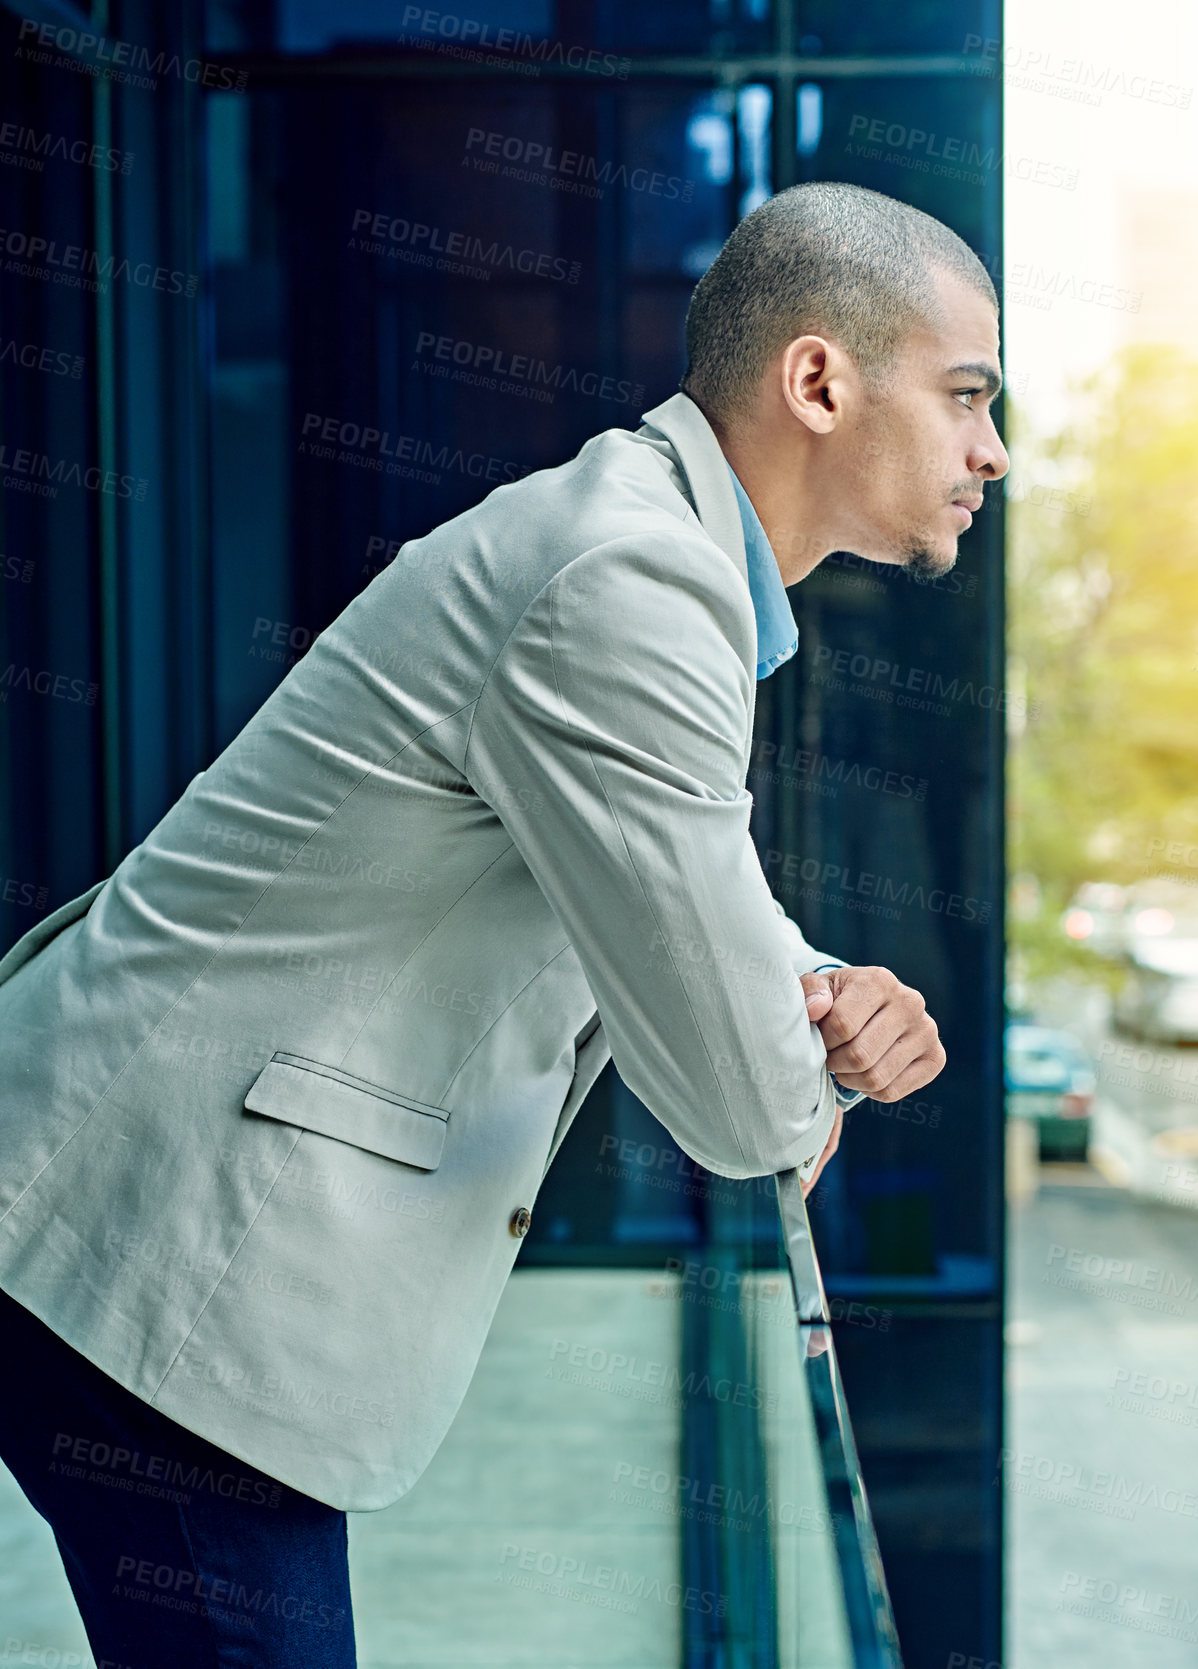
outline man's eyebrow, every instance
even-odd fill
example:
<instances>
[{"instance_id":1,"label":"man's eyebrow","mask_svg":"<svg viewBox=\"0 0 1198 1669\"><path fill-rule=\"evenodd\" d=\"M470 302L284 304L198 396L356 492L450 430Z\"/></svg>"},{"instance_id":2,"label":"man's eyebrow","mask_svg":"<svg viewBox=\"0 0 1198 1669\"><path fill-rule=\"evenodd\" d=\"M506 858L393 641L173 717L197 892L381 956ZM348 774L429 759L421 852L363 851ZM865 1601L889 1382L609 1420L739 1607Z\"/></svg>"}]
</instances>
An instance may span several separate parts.
<instances>
[{"instance_id":1,"label":"man's eyebrow","mask_svg":"<svg viewBox=\"0 0 1198 1669\"><path fill-rule=\"evenodd\" d=\"M977 377L984 381L987 392L992 398L998 394L1002 387L1002 376L987 362L966 362L954 365L945 372L945 376L956 376L967 375Z\"/></svg>"}]
</instances>

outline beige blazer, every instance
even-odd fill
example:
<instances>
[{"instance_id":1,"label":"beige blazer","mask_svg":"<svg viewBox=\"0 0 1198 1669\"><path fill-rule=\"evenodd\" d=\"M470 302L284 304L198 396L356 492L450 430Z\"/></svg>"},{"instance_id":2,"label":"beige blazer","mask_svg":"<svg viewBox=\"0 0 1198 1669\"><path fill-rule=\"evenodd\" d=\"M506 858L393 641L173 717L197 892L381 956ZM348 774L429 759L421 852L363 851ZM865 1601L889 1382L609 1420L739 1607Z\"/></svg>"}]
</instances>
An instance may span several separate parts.
<instances>
[{"instance_id":1,"label":"beige blazer","mask_svg":"<svg viewBox=\"0 0 1198 1669\"><path fill-rule=\"evenodd\" d=\"M740 521L724 454L696 404L679 393L646 414L642 428L598 433L570 461L494 489L480 504L409 543L325 630L248 723L108 877L42 920L0 959L0 1285L105 1372L173 1419L305 1493L342 1509L382 1509L408 1490L437 1449L464 1396L549 1163L608 1057L685 1153L722 1176L748 1178L813 1162L830 1134L835 1106L818 1029L807 1020L798 973L838 959L812 949L772 897L747 828L757 645Z\"/></svg>"}]
</instances>

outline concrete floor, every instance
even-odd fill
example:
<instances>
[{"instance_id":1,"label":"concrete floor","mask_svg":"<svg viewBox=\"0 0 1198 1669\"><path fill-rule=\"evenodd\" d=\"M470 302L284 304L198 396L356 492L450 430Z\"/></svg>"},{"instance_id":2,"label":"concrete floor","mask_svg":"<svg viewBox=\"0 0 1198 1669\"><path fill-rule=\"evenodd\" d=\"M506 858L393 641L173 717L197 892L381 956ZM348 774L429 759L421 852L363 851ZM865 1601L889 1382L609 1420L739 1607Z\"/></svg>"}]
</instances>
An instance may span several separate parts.
<instances>
[{"instance_id":1,"label":"concrete floor","mask_svg":"<svg viewBox=\"0 0 1198 1669\"><path fill-rule=\"evenodd\" d=\"M1192 1211L1136 1199L1079 1166L1056 1181L1046 1166L1037 1198L1011 1209L1009 1220L1007 1503L1007 1619L1004 1669L1193 1669L1198 1662L1198 1224Z\"/></svg>"}]
</instances>

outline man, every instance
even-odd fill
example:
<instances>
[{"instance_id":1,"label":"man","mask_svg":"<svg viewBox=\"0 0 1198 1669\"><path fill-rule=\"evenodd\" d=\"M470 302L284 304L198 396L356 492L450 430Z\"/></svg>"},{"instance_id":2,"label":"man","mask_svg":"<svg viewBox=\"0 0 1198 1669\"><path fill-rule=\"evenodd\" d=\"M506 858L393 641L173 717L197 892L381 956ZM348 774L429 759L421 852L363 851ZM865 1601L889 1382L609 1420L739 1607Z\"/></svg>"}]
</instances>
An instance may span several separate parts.
<instances>
[{"instance_id":1,"label":"man","mask_svg":"<svg viewBox=\"0 0 1198 1669\"><path fill-rule=\"evenodd\" d=\"M891 198L823 183L781 193L741 223L693 295L684 386L631 431L608 429L567 462L492 491L478 506L411 542L320 636L249 723L107 879L52 914L0 959L0 1280L9 1345L23 1371L5 1375L3 1457L56 1534L97 1657L146 1669L212 1661L214 1643L254 1644L255 1663L352 1663L344 1513L393 1503L426 1467L461 1404L548 1165L607 1058L688 1154L719 1175L747 1178L800 1166L810 1186L837 1145L841 1104L863 1093L893 1102L929 1083L946 1058L922 999L884 968L852 968L811 948L771 896L747 829L755 683L796 648L785 588L838 548L936 573L947 569L984 484L1008 468L987 407L999 385L996 301L984 269L948 228ZM232 1480L184 1501L81 1487L63 1461L94 1464L96 1446ZM231 1586L294 1594L301 1571L305 1615L245 1618L224 1604Z\"/></svg>"}]
</instances>

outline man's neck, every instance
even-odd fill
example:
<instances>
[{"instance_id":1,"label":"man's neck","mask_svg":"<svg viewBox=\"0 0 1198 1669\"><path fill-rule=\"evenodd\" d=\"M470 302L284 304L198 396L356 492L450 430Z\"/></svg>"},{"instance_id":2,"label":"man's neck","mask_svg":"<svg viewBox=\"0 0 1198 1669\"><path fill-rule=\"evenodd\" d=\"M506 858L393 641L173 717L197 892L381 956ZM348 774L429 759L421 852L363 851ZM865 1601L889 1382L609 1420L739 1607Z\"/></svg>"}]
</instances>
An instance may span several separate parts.
<instances>
[{"instance_id":1,"label":"man's neck","mask_svg":"<svg viewBox=\"0 0 1198 1669\"><path fill-rule=\"evenodd\" d=\"M796 473L794 465L771 457L755 437L743 434L734 435L716 430L716 437L724 454L754 507L775 557L784 585L791 586L807 576L833 548L810 533L814 518L803 517L797 498L802 497L786 490L786 484Z\"/></svg>"}]
</instances>

